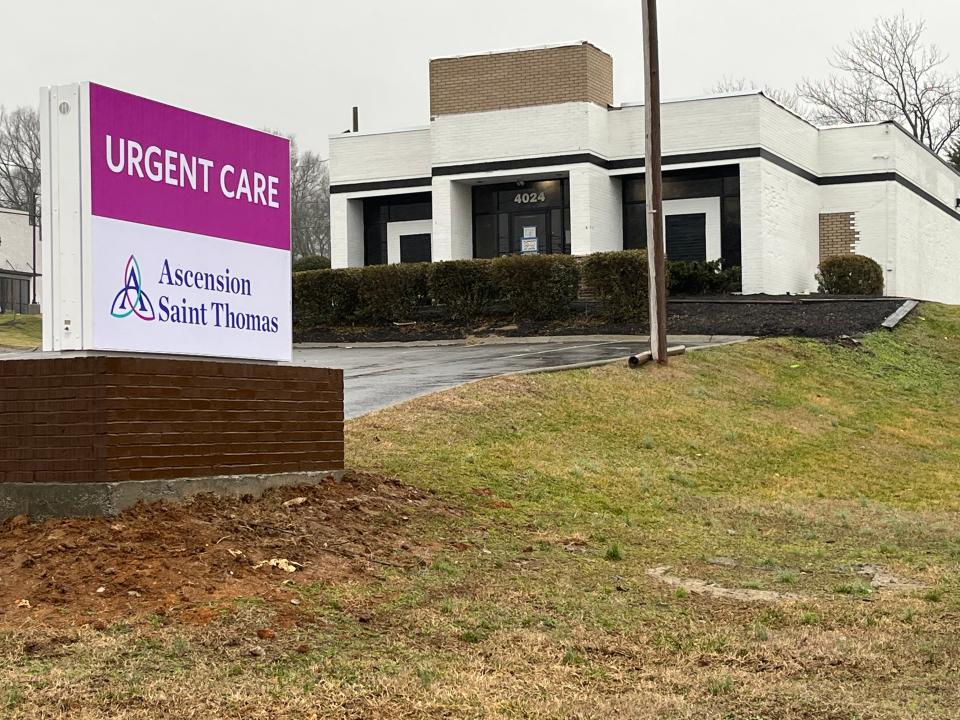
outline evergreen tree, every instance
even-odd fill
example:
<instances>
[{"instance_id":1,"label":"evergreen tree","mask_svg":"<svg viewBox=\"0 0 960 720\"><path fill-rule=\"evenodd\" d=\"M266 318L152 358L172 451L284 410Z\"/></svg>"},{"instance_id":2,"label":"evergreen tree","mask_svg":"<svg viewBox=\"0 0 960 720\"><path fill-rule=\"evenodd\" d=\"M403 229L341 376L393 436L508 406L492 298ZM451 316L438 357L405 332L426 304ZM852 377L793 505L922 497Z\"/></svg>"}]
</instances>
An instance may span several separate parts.
<instances>
[{"instance_id":1,"label":"evergreen tree","mask_svg":"<svg viewBox=\"0 0 960 720\"><path fill-rule=\"evenodd\" d=\"M948 154L948 159L959 172L960 170L960 137L954 143L952 148Z\"/></svg>"}]
</instances>

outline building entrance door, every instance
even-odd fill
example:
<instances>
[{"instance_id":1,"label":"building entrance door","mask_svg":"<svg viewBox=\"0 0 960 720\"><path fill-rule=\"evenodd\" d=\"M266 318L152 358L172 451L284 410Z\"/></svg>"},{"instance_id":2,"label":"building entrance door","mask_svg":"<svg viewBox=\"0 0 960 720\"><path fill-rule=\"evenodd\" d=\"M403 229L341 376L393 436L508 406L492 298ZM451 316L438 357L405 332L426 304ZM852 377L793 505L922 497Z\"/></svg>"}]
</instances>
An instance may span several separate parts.
<instances>
[{"instance_id":1,"label":"building entrance door","mask_svg":"<svg viewBox=\"0 0 960 720\"><path fill-rule=\"evenodd\" d=\"M523 254L535 254L548 252L548 239L549 218L547 212L531 212L529 213L519 213L512 215L511 242L511 252Z\"/></svg>"}]
</instances>

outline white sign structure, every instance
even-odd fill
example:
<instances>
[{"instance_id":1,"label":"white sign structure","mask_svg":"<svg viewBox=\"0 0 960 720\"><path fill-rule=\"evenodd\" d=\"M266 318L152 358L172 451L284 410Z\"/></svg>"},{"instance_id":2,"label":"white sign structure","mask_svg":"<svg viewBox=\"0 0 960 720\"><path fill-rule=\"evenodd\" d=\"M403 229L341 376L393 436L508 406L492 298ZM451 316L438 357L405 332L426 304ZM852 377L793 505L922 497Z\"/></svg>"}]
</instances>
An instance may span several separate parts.
<instances>
[{"instance_id":1,"label":"white sign structure","mask_svg":"<svg viewBox=\"0 0 960 720\"><path fill-rule=\"evenodd\" d=\"M291 360L290 188L288 140L91 83L45 88L41 93L43 223L49 229L43 250L48 282L44 283L43 349L57 351L115 351L287 361Z\"/></svg>"}]
</instances>

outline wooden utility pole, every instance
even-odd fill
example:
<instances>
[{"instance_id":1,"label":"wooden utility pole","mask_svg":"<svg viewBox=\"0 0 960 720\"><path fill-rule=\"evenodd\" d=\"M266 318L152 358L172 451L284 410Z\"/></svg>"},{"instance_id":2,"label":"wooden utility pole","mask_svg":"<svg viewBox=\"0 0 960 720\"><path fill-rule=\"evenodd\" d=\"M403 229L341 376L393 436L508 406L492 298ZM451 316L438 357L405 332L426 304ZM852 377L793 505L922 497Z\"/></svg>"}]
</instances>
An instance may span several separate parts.
<instances>
[{"instance_id":1,"label":"wooden utility pole","mask_svg":"<svg viewBox=\"0 0 960 720\"><path fill-rule=\"evenodd\" d=\"M663 214L662 209L661 132L660 109L659 53L656 0L641 0L643 4L643 35L645 82L645 177L647 228L647 248L649 264L650 343L653 360L661 364L667 364L665 263Z\"/></svg>"}]
</instances>

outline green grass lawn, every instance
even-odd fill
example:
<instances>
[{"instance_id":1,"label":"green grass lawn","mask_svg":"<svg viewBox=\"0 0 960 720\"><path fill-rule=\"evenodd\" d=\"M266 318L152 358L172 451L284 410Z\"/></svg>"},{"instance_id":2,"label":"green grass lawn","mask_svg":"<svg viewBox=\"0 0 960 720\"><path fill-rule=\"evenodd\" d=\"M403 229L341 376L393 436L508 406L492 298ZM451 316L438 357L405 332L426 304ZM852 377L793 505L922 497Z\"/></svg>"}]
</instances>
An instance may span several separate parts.
<instances>
[{"instance_id":1,"label":"green grass lawn","mask_svg":"<svg viewBox=\"0 0 960 720\"><path fill-rule=\"evenodd\" d=\"M39 347L41 343L41 315L15 315L11 313L0 314L0 348L6 347L11 348L32 348Z\"/></svg>"},{"instance_id":2,"label":"green grass lawn","mask_svg":"<svg viewBox=\"0 0 960 720\"><path fill-rule=\"evenodd\" d=\"M801 718L959 718L960 612L960 309L926 304L897 331L872 333L858 350L816 341L777 338L700 352L636 371L617 365L565 373L493 379L393 407L348 424L348 465L384 473L436 493L450 512L411 518L409 533L432 550L415 570L379 566L368 578L303 587L298 621L260 656L238 658L230 643L277 619L278 608L258 598L241 599L209 626L196 627L150 618L70 631L56 659L36 659L24 645L63 631L19 626L0 636L0 716L102 718L206 717ZM781 597L749 602L724 591L773 591ZM897 589L871 587L886 574L913 584Z\"/></svg>"}]
</instances>

